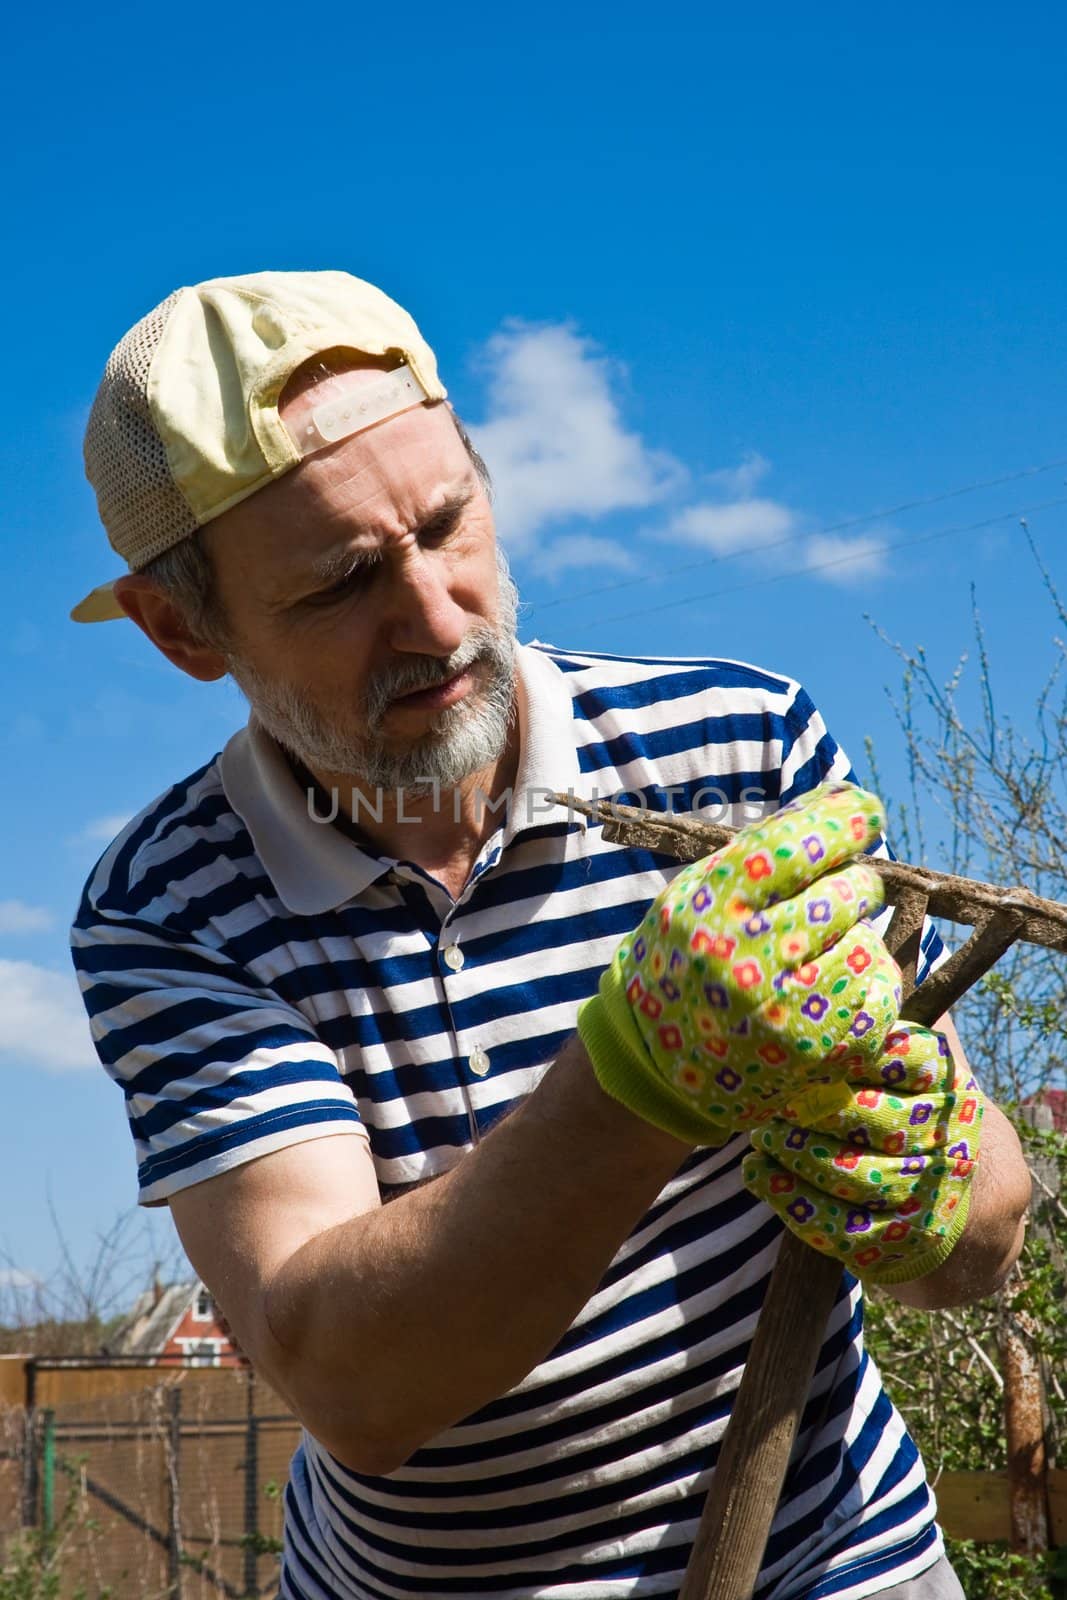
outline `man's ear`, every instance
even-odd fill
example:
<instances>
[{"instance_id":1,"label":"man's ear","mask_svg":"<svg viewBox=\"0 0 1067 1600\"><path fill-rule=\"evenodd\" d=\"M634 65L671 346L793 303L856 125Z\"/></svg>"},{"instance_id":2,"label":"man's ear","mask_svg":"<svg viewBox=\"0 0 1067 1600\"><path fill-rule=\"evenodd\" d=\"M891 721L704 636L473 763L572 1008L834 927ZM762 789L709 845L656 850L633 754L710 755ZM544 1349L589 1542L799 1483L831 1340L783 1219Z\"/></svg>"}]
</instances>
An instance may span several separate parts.
<instances>
[{"instance_id":1,"label":"man's ear","mask_svg":"<svg viewBox=\"0 0 1067 1600\"><path fill-rule=\"evenodd\" d=\"M129 619L135 623L158 650L179 669L195 679L206 682L219 680L227 674L226 659L219 650L197 638L192 632L180 608L151 578L140 574L129 574L116 579L114 586L115 597Z\"/></svg>"}]
</instances>

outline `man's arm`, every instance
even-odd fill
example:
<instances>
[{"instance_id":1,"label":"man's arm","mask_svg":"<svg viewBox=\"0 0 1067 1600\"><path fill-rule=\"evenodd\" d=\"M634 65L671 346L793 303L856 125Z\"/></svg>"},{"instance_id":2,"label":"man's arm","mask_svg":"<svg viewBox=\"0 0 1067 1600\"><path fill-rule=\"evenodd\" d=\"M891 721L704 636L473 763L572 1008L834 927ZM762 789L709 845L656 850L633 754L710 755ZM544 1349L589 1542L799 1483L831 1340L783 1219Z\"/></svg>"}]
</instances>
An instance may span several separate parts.
<instances>
[{"instance_id":1,"label":"man's arm","mask_svg":"<svg viewBox=\"0 0 1067 1600\"><path fill-rule=\"evenodd\" d=\"M1025 1234L1026 1214L1031 1198L1031 1178L1016 1131L1006 1116L991 1101L986 1101L978 1159L975 1166L967 1224L951 1255L937 1270L911 1282L887 1287L886 1292L903 1304L922 1310L935 1310L973 1302L995 1293L1007 1278L1021 1250ZM951 1018L943 1017L936 1026L946 1037L961 1074L966 1071L966 1056Z\"/></svg>"},{"instance_id":2,"label":"man's arm","mask_svg":"<svg viewBox=\"0 0 1067 1600\"><path fill-rule=\"evenodd\" d=\"M600 1090L581 1044L575 1039L529 1097L448 1173L381 1207L365 1140L351 1135L295 1145L175 1194L169 1202L186 1251L256 1366L287 1400L312 1434L356 1471L382 1475L400 1465L425 1441L516 1385L548 1354L590 1298L615 1254L687 1154L688 1146L636 1117Z\"/></svg>"}]
</instances>

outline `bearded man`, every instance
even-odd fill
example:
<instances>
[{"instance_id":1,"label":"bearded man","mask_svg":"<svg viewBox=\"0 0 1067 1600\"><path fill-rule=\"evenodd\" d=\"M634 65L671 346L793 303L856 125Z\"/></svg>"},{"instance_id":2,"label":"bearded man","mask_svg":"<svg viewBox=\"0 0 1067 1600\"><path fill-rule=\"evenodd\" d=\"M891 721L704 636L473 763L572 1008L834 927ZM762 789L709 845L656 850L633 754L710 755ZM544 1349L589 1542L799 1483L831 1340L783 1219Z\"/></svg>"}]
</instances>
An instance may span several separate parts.
<instances>
[{"instance_id":1,"label":"bearded man","mask_svg":"<svg viewBox=\"0 0 1067 1600\"><path fill-rule=\"evenodd\" d=\"M90 875L72 939L99 1057L125 1093L144 1204L169 1204L186 1250L250 1357L305 1426L286 1494L285 1600L401 1600L424 1595L585 1600L676 1595L784 1222L847 1261L760 1577L760 1597L957 1596L919 1456L863 1348L861 1277L884 1283L909 1304L934 1307L991 1292L1017 1257L1030 1182L1008 1122L982 1105L954 1035L898 1026L899 988L874 927L878 880L861 859L880 834L876 803L841 784L849 764L796 682L739 662L626 659L515 645L515 593L496 543L485 470L446 401L433 356L409 316L376 289L342 273L267 273L181 289L129 332L109 360L86 433L86 461L106 529L131 571L83 601L78 621L128 616L178 669L204 682L232 674L252 705L247 728L128 824ZM607 841L553 794L630 795L751 824L738 846L694 868Z\"/></svg>"}]
</instances>

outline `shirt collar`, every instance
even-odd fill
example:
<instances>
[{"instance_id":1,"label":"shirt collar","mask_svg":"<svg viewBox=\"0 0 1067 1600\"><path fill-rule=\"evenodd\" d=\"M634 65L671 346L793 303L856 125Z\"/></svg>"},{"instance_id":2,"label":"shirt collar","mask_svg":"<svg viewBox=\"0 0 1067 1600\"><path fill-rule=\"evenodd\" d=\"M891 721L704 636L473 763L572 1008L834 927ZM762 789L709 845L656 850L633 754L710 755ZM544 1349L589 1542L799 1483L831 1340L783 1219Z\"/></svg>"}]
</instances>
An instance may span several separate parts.
<instances>
[{"instance_id":1,"label":"shirt collar","mask_svg":"<svg viewBox=\"0 0 1067 1600\"><path fill-rule=\"evenodd\" d=\"M254 716L226 744L220 759L221 778L228 801L247 828L258 855L284 904L296 914L315 914L330 910L356 897L390 869L392 861L365 850L326 820L316 820L305 789L297 780L283 752ZM515 650L520 750L516 783L505 826L505 842L525 828L563 820L569 813L547 800L550 793L579 793L580 773L573 727L573 703L565 675L542 650L519 644ZM571 812L569 819L585 829L586 819Z\"/></svg>"},{"instance_id":2,"label":"shirt collar","mask_svg":"<svg viewBox=\"0 0 1067 1600\"><path fill-rule=\"evenodd\" d=\"M573 701L565 675L543 649L520 645L517 650L518 712L520 747L517 775L505 829L505 841L529 827L562 820L567 813L564 807L551 805L551 794L578 794L581 777L575 739ZM570 817L584 828L587 820L573 812Z\"/></svg>"}]
</instances>

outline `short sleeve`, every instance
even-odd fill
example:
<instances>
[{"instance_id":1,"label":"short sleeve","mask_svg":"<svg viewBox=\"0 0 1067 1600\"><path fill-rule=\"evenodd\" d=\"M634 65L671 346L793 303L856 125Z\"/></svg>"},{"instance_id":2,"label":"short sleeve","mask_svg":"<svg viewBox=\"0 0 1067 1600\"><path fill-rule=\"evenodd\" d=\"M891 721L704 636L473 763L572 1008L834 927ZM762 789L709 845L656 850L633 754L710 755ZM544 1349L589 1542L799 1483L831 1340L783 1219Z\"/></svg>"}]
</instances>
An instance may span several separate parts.
<instances>
[{"instance_id":1,"label":"short sleeve","mask_svg":"<svg viewBox=\"0 0 1067 1600\"><path fill-rule=\"evenodd\" d=\"M829 780L858 781L847 756L827 728L822 716L803 687L796 683L784 717L780 778L780 804L785 805Z\"/></svg>"},{"instance_id":2,"label":"short sleeve","mask_svg":"<svg viewBox=\"0 0 1067 1600\"><path fill-rule=\"evenodd\" d=\"M341 1078L335 1054L315 1035L306 1018L221 952L139 919L95 912L87 899L72 930L72 954L98 1057L123 1092L137 1156L140 1203L160 1204L178 1191L285 1146L345 1130L366 1134L352 1095Z\"/></svg>"}]
</instances>

